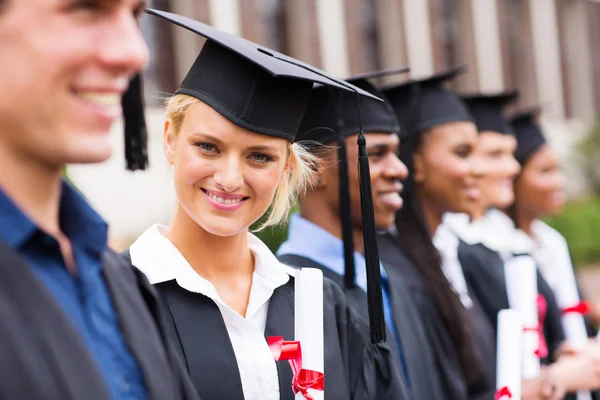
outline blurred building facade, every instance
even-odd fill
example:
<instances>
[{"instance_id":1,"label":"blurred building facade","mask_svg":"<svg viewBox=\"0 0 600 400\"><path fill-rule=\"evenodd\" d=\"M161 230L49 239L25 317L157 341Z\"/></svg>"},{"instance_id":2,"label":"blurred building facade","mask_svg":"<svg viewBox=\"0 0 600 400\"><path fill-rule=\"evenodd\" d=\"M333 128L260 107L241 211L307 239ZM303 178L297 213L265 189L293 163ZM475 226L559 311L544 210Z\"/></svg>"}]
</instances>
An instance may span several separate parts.
<instances>
[{"instance_id":1,"label":"blurred building facade","mask_svg":"<svg viewBox=\"0 0 600 400\"><path fill-rule=\"evenodd\" d=\"M600 115L600 0L152 0L148 6L188 16L300 59L341 77L373 70L409 66L413 78L427 75L457 65L467 65L469 72L456 81L455 89L464 92L494 92L515 88L520 90L521 96L515 108L539 105L543 107L542 122L569 175L569 193L578 196L586 189L573 147ZM150 154L152 166L149 171L132 174L124 172L122 159L116 155L102 166L70 166L70 176L111 224L113 238L127 241L134 238L153 222L167 222L175 207L169 168L162 154L163 102L165 95L174 91L202 47L203 41L196 35L153 17L144 16L141 23L150 48L151 62L145 74L146 95L150 133ZM117 125L114 134L116 154L123 149ZM407 79L399 75L389 80Z\"/></svg>"}]
</instances>

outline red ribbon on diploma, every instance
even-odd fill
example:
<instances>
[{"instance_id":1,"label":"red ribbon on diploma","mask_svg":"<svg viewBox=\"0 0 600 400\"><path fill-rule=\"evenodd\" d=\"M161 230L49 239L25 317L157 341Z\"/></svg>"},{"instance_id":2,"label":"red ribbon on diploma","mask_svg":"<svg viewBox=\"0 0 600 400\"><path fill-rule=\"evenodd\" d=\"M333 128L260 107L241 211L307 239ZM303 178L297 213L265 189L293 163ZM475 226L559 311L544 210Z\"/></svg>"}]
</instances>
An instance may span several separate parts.
<instances>
[{"instance_id":1,"label":"red ribbon on diploma","mask_svg":"<svg viewBox=\"0 0 600 400\"><path fill-rule=\"evenodd\" d=\"M535 355L539 358L543 358L548 356L548 349L546 341L544 335L543 330L543 326L546 315L547 309L547 303L545 298L539 293L536 299L538 311L538 325L534 327L525 327L523 331L534 331L538 333L539 340L539 344L537 350L536 348Z\"/></svg>"},{"instance_id":2,"label":"red ribbon on diploma","mask_svg":"<svg viewBox=\"0 0 600 400\"><path fill-rule=\"evenodd\" d=\"M294 376L292 386L294 394L301 393L308 400L314 400L312 396L308 393L308 389L324 391L324 374L318 371L302 369L302 357L300 341L284 341L282 336L273 336L267 338L270 349L276 361L284 360L288 360Z\"/></svg>"},{"instance_id":3,"label":"red ribbon on diploma","mask_svg":"<svg viewBox=\"0 0 600 400\"><path fill-rule=\"evenodd\" d=\"M584 315L588 314L589 310L589 305L584 301L580 301L580 302L573 306L564 308L562 311L563 314L571 313L575 313L579 314Z\"/></svg>"},{"instance_id":4,"label":"red ribbon on diploma","mask_svg":"<svg viewBox=\"0 0 600 400\"><path fill-rule=\"evenodd\" d=\"M512 398L512 394L509 388L505 386L500 389L497 390L494 397L494 400L509 399L510 399Z\"/></svg>"}]
</instances>

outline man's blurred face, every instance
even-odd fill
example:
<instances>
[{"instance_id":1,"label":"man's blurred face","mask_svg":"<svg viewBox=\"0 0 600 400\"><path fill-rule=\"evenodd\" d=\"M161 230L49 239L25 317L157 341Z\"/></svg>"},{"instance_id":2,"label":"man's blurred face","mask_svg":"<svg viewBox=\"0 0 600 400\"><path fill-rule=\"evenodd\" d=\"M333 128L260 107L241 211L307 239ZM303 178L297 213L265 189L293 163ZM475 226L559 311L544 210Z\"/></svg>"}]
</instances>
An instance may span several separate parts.
<instances>
[{"instance_id":1,"label":"man's blurred face","mask_svg":"<svg viewBox=\"0 0 600 400\"><path fill-rule=\"evenodd\" d=\"M399 137L394 133L371 133L364 133L369 160L370 178L373 202L375 225L377 229L386 230L393 224L396 212L403 206L401 195L403 187L401 183L408 175L408 170L396 155L399 147ZM358 154L356 147L358 135L346 137L349 193L351 202L352 221L355 228L362 229L362 219L360 189L358 169ZM321 174L324 184L320 189L326 198L329 206L333 212L341 218L339 191L339 174L337 150L329 151L329 157L324 164L330 167L324 169ZM335 142L329 144L335 147Z\"/></svg>"},{"instance_id":2,"label":"man's blurred face","mask_svg":"<svg viewBox=\"0 0 600 400\"><path fill-rule=\"evenodd\" d=\"M111 155L109 132L112 125L121 113L121 97L131 77L142 68L148 58L147 49L138 26L137 17L143 8L142 0L5 0L0 8L0 148L50 167L59 167L66 163L86 163L103 161Z\"/></svg>"}]
</instances>

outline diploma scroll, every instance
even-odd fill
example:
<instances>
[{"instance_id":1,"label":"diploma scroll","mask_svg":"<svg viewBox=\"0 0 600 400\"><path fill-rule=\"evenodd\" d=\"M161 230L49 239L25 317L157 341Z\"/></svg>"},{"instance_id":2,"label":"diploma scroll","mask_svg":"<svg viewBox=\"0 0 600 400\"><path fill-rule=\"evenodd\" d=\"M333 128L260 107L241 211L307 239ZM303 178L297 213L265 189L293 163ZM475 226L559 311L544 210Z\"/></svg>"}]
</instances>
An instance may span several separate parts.
<instances>
[{"instance_id":1,"label":"diploma scroll","mask_svg":"<svg viewBox=\"0 0 600 400\"><path fill-rule=\"evenodd\" d=\"M587 305L580 299L575 275L566 243L556 243L555 252L555 258L549 267L557 269L555 272L558 276L558 283L554 289L556 299L563 312L561 321L565 334L566 339L570 345L576 349L583 349L586 345L588 341L587 330L585 323L584 316L587 312ZM581 391L577 393L577 400L592 400L591 392Z\"/></svg>"},{"instance_id":2,"label":"diploma scroll","mask_svg":"<svg viewBox=\"0 0 600 400\"><path fill-rule=\"evenodd\" d=\"M302 351L302 368L308 370L316 371L324 373L324 339L323 316L323 275L321 270L313 268L303 268L295 271L295 340L300 342ZM324 391L311 388L307 390L314 400L324 400ZM296 400L305 400L305 397L300 393L296 393Z\"/></svg>"},{"instance_id":3,"label":"diploma scroll","mask_svg":"<svg viewBox=\"0 0 600 400\"><path fill-rule=\"evenodd\" d=\"M530 256L519 256L507 260L505 264L505 272L507 292L511 309L519 311L521 314L523 325L523 351L522 361L523 365L522 374L522 378L529 379L539 376L540 372L540 360L537 354L541 346L540 337L540 325L537 302L538 291L537 286L537 272L535 260Z\"/></svg>"},{"instance_id":4,"label":"diploma scroll","mask_svg":"<svg viewBox=\"0 0 600 400\"><path fill-rule=\"evenodd\" d=\"M522 364L523 326L521 313L517 310L505 309L498 312L497 355L496 385L497 393L501 395L503 391L510 394L511 399L521 399Z\"/></svg>"}]
</instances>

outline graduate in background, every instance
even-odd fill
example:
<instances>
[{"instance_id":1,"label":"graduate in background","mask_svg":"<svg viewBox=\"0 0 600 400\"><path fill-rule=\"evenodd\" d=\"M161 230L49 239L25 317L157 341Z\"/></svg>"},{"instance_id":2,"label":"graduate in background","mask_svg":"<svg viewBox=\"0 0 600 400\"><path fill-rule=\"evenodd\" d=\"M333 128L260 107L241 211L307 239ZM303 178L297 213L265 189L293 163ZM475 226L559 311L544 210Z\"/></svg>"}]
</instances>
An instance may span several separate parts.
<instances>
[{"instance_id":1,"label":"graduate in background","mask_svg":"<svg viewBox=\"0 0 600 400\"><path fill-rule=\"evenodd\" d=\"M314 90L300 127L301 139L316 143L310 150L321 159L322 168L319 172L314 186L299 200L300 212L291 217L288 238L277 251L279 259L289 265L317 268L343 288L350 304L367 321L369 317L367 307L367 281L363 254L363 231L357 157L355 151L345 152L354 147L361 128L356 113L356 105L353 96L336 96L325 86ZM388 331L388 345L391 349L399 379L414 399L447 399L435 370L433 354L427 345L421 320L399 276L387 274L383 268L381 272L384 282L384 298ZM401 193L402 187L401 181L407 177L407 169L397 156L400 130L396 116L389 104L366 99L362 103L362 127L365 131L370 168L376 228L385 232L393 223L395 214L402 205ZM385 99L384 95L371 84L367 79L396 72L392 70L365 74L351 78L347 81ZM378 398L403 399L405 395L396 390L385 397L382 393ZM349 246L349 255L344 256Z\"/></svg>"},{"instance_id":2,"label":"graduate in background","mask_svg":"<svg viewBox=\"0 0 600 400\"><path fill-rule=\"evenodd\" d=\"M466 100L480 130L480 142L477 150L479 162L484 163L485 174L481 182L481 198L477 208L470 216L466 214L450 214L445 216L444 222L460 239L458 255L467 283L474 297L478 300L492 324L496 329L496 316L499 311L509 307L503 264L511 258L511 252L521 253L527 250L527 238L520 232L514 229L509 217L500 210L508 208L513 203L514 195L511 182L520 169L513 156L517 144L512 129L503 113L504 106L516 98L516 93L509 92L496 95L470 96ZM570 390L581 383L574 382L574 361L562 360L551 368L543 369L539 381L546 381L542 388L550 396L558 397L563 390ZM538 273L538 289L543 295L548 305L548 310L543 327L544 337L551 351L556 352L564 337L560 324L558 309L552 291ZM533 391L532 384L536 382L526 381L522 384L524 396ZM541 363L548 364L552 359L547 356ZM552 385L556 389L551 395Z\"/></svg>"},{"instance_id":3,"label":"graduate in background","mask_svg":"<svg viewBox=\"0 0 600 400\"><path fill-rule=\"evenodd\" d=\"M478 138L477 129L470 114L458 96L443 87L444 83L459 74L462 69L453 69L424 79L395 86L384 91L396 111L402 128L407 130L407 137L401 145L401 160L408 166L410 174L404 183L404 205L396 217L396 233L383 236L379 242L381 259L386 265L399 270L426 328L428 346L434 349L439 373L442 377L446 396L450 399L492 399L495 391L494 378L495 352L491 327L476 305L470 300L467 292L457 293L443 269L441 257L432 240L445 212L469 212L479 197L478 181L481 175L473 156ZM460 303L468 300L468 307Z\"/></svg>"},{"instance_id":4,"label":"graduate in background","mask_svg":"<svg viewBox=\"0 0 600 400\"><path fill-rule=\"evenodd\" d=\"M76 190L61 178L66 163L99 163L111 156L110 128L121 113L121 96L129 89L122 100L126 129L126 155L129 170L142 169L146 166L145 137L140 77L130 80L145 65L148 55L136 18L142 11L142 2L135 0L68 2L60 0L0 0L0 170L0 344L0 399L70 400L149 399L197 399L178 354L166 339L155 293L141 273L107 247L107 225Z\"/></svg>"},{"instance_id":5,"label":"graduate in background","mask_svg":"<svg viewBox=\"0 0 600 400\"><path fill-rule=\"evenodd\" d=\"M565 201L564 187L565 179L556 155L547 142L537 121L540 110L536 108L522 111L512 117L511 124L515 131L517 142L515 157L522 168L514 183L515 200L508 212L517 228L526 233L532 240L533 254L541 274L555 294L562 316L562 324L567 342L574 352L586 352L591 347L596 348L597 344L588 340L594 333L590 325L586 326L585 317L588 307L581 299L567 243L561 234L539 219L546 216L555 216L559 214ZM589 395L580 394L578 399L590 399ZM596 392L594 398L600 399L600 392ZM600 372L599 365L596 365L597 373Z\"/></svg>"},{"instance_id":6,"label":"graduate in background","mask_svg":"<svg viewBox=\"0 0 600 400\"><path fill-rule=\"evenodd\" d=\"M465 216L467 230L473 231L479 228L477 240L481 243L474 243L466 236L459 247L459 259L470 286L492 324L496 328L497 313L502 309L509 308L505 285L497 287L496 283L499 279L504 283L504 263L515 254L527 253L523 236L511 234L512 229L510 219L500 210L509 206L514 198L511 179L520 169L508 152L516 147L516 142L512 128L504 115L504 108L518 96L515 91L503 93L486 95L471 95L464 98L477 124L481 137L481 145L482 157L502 159L501 164L489 165L490 171L482 181L482 200L476 207L474 224L470 224L469 218ZM547 310L544 322L544 335L549 351L542 361L547 364L564 339L556 300L543 278L538 275L538 290L544 297L547 304ZM446 217L446 224L461 237L461 230L452 224L452 217ZM477 256L485 260L486 268L479 268L480 263L470 259ZM484 273L499 274L495 279L477 278ZM504 168L504 176L497 171ZM488 202L484 207L483 201Z\"/></svg>"},{"instance_id":7,"label":"graduate in background","mask_svg":"<svg viewBox=\"0 0 600 400\"><path fill-rule=\"evenodd\" d=\"M164 147L167 158L173 166L178 206L170 226L153 225L130 248L131 262L145 273L158 290L172 316L171 335L184 356L193 382L201 396L209 399L290 400L295 398L292 388L293 373L287 362L275 362L265 336L282 336L287 340L294 338L294 269L280 263L265 244L249 232L249 227L271 209L264 226L276 225L284 221L296 195L307 188L317 160L294 140L315 81L339 90L369 94L290 58L188 18L156 10L148 10L152 14L206 37L207 41L176 93L167 103L167 117L164 127ZM325 400L375 399L378 379L373 362L378 349L370 344L367 326L348 307L343 293L337 285L324 280L324 377Z\"/></svg>"}]
</instances>

